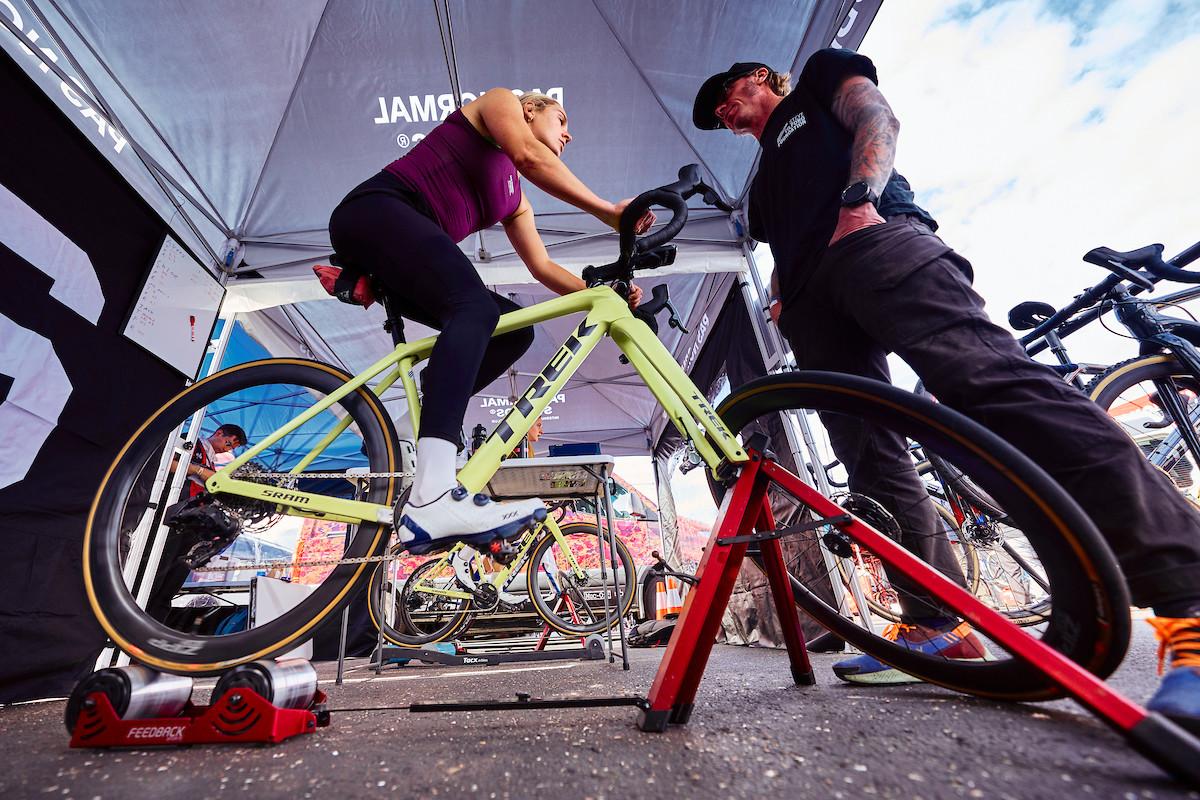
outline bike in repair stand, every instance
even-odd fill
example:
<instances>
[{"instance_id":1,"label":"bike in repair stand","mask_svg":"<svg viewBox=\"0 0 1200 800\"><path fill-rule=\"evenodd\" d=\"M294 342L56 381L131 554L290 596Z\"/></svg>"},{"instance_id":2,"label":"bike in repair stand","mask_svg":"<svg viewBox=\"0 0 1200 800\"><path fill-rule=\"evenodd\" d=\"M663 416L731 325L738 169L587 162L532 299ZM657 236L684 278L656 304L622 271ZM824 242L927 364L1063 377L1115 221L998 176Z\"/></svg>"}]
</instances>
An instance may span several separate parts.
<instances>
[{"instance_id":1,"label":"bike in repair stand","mask_svg":"<svg viewBox=\"0 0 1200 800\"><path fill-rule=\"evenodd\" d=\"M1157 762L1178 775L1200 778L1200 747L1174 724L1117 696L1100 680L1119 665L1129 638L1128 595L1113 556L1086 515L1054 481L1006 442L960 414L885 384L837 373L799 372L768 376L735 389L716 412L657 337L656 314L673 310L664 284L634 313L624 299L635 272L671 265L676 254L669 242L687 222L687 198L700 193L712 204L718 199L690 165L675 183L638 195L622 215L618 260L583 272L590 288L501 316L496 335L570 315L580 315L574 331L457 475L466 490L479 492L584 360L598 353L617 354L600 343L610 337L704 465L722 506L697 576L648 697L640 700L642 729L657 730L686 721L741 563L748 554L762 563L775 595L796 683L813 683L795 605L865 652L924 680L991 699L1040 700L1070 694ZM184 674L207 674L292 649L346 602L384 554L397 510L395 431L376 393L401 382L415 427L420 411L412 368L431 353L436 337L403 344L354 377L326 364L287 357L237 365L190 386L165 404L126 442L100 486L85 529L84 572L88 597L99 622L117 645L146 666ZM244 515L271 513L348 525L347 545L336 566L311 572L312 593L283 615L252 629L215 637L172 629L144 613L127 587L124 570L136 571L146 533L162 514L132 492L137 476L153 461L165 469L180 430L196 435L221 423L222 416L249 403L280 425L211 477L189 524L237 527ZM777 464L756 425L761 418L804 409L856 416L864 424L888 428L955 467L1004 505L1044 569L1052 610L1045 626L1022 630L961 588L955 561L944 575L920 558L924 536L943 536L943 530L902 530L903 547ZM965 618L994 649L991 660L964 661L908 650L837 612L821 547L848 556L851 544L879 559L908 610ZM361 500L338 497L343 488L305 479L304 470L321 468L321 455L344 434L353 435L368 459L370 476ZM632 223L654 204L673 212L667 225L638 241ZM282 474L252 465L285 451L304 455ZM802 556L784 563L778 540L794 536ZM121 548L123 519L135 527L131 548ZM629 698L541 702L616 705ZM285 402L305 406L295 417L277 412ZM790 508L786 527L776 527L775 508ZM872 486L855 487L869 497Z\"/></svg>"}]
</instances>

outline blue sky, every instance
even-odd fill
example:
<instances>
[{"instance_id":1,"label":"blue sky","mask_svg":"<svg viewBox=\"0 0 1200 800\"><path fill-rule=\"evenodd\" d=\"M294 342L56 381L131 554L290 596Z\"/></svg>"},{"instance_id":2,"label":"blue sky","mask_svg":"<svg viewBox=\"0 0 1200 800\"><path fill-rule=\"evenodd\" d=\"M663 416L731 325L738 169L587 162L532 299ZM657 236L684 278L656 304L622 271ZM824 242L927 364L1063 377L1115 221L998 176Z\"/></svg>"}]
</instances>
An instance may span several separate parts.
<instances>
[{"instance_id":1,"label":"blue sky","mask_svg":"<svg viewBox=\"0 0 1200 800\"><path fill-rule=\"evenodd\" d=\"M881 89L902 123L895 166L910 180L921 203L939 219L943 239L974 264L978 289L993 319L1003 325L1009 308L1022 300L1038 299L1060 306L1107 274L1079 258L1098 244L1125 250L1160 241L1171 256L1200 239L1200 93L1194 80L1200 75L1200 0L979 0L951 3L940 0L886 0L860 49L877 63ZM1094 325L1066 341L1076 359L1111 363L1137 354L1134 344ZM672 479L681 514L710 520L715 511L696 473ZM911 386L915 377L903 364L893 363L896 384Z\"/></svg>"}]
</instances>

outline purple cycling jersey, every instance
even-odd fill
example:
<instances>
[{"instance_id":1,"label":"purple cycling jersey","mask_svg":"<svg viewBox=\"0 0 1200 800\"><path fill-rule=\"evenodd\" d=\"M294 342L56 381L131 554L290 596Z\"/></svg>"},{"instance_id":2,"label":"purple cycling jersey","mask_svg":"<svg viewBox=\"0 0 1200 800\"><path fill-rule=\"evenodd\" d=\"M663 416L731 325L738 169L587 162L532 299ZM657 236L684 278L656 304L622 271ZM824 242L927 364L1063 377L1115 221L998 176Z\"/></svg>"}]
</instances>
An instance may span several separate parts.
<instances>
[{"instance_id":1,"label":"purple cycling jersey","mask_svg":"<svg viewBox=\"0 0 1200 800\"><path fill-rule=\"evenodd\" d=\"M385 169L419 192L425 199L442 229L456 242L513 214L519 205L522 196L518 173L510 158L475 129L460 110L456 110L414 147L410 153L388 165Z\"/></svg>"}]
</instances>

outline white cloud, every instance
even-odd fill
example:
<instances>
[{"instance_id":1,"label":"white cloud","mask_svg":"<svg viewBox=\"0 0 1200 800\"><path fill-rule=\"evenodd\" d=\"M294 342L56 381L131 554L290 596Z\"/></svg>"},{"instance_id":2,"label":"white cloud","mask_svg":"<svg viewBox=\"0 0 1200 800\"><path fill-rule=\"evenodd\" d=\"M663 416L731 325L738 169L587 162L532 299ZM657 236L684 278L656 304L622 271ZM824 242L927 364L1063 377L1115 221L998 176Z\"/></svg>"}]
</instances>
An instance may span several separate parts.
<instances>
[{"instance_id":1,"label":"white cloud","mask_svg":"<svg viewBox=\"0 0 1200 800\"><path fill-rule=\"evenodd\" d=\"M1115 2L1083 27L1045 11L1043 2L1016 0L989 8L964 21L947 18L944 2L908 0L884 5L862 48L878 65L881 88L902 122L897 164L942 225L944 239L975 264L977 289L986 298L992 318L1003 325L1009 307L1025 299L1041 299L1059 306L1102 277L1102 271L1079 261L1082 254L1098 244L1128 250L1158 240L1172 255L1198 239L1195 195L1200 169L1193 142L1200 125L1200 108L1190 84L1200 68L1200 8L1166 17L1167 2ZM1095 326L1067 342L1078 359L1112 362L1133 354L1133 345Z\"/></svg>"}]
</instances>

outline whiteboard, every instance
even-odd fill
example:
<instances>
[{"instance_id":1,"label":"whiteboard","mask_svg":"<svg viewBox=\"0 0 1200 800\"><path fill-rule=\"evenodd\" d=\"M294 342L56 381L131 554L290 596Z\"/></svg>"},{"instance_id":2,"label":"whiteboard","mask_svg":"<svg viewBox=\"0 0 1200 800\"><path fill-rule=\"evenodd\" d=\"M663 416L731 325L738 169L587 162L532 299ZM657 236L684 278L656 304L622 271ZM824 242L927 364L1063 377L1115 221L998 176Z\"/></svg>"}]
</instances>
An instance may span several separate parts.
<instances>
[{"instance_id":1,"label":"whiteboard","mask_svg":"<svg viewBox=\"0 0 1200 800\"><path fill-rule=\"evenodd\" d=\"M124 327L123 335L149 351L188 377L194 377L206 350L225 291L224 287L172 237L167 235L150 269L138 298Z\"/></svg>"}]
</instances>

